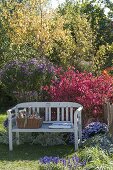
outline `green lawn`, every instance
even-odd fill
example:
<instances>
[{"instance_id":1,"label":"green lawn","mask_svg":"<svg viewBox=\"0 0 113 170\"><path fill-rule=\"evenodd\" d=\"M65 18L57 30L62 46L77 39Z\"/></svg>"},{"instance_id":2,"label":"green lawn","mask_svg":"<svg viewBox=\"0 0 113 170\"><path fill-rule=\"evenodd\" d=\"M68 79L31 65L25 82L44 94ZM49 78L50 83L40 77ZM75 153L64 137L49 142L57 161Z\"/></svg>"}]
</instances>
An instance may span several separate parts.
<instances>
[{"instance_id":1,"label":"green lawn","mask_svg":"<svg viewBox=\"0 0 113 170\"><path fill-rule=\"evenodd\" d=\"M0 170L10 170L8 169L15 170L37 170L38 168L38 159L41 157L45 156L45 155L65 157L70 156L74 153L73 147L71 146L60 146L44 147L37 145L33 145L23 144L25 145L15 146L13 151L11 152L8 151L8 146L4 145L0 145Z\"/></svg>"},{"instance_id":2,"label":"green lawn","mask_svg":"<svg viewBox=\"0 0 113 170\"><path fill-rule=\"evenodd\" d=\"M8 114L0 114L0 131L4 131L5 130L3 126L3 121L6 119L7 115Z\"/></svg>"}]
</instances>

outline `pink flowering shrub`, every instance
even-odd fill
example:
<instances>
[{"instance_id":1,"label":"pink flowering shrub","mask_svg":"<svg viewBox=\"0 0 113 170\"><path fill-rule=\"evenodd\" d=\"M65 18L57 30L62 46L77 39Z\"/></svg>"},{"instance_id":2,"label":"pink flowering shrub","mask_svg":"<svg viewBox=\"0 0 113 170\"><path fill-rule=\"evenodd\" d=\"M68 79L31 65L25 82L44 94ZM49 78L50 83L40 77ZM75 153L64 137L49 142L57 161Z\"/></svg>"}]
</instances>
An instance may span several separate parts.
<instances>
[{"instance_id":1,"label":"pink flowering shrub","mask_svg":"<svg viewBox=\"0 0 113 170\"><path fill-rule=\"evenodd\" d=\"M113 95L113 83L111 79L105 79L104 75L101 75L97 77L93 76L92 73L82 72L82 73L78 71L74 71L74 69L70 68L66 71L65 72L60 69L60 68L56 70L56 73L54 77L51 82L52 82L50 86L45 86L43 89L47 91L51 97L51 100L54 101L65 101L77 102L83 105L84 109L84 115L88 116L87 117L91 116L93 118L98 118L102 116L103 110L103 106L105 99L108 99L112 97Z\"/></svg>"}]
</instances>

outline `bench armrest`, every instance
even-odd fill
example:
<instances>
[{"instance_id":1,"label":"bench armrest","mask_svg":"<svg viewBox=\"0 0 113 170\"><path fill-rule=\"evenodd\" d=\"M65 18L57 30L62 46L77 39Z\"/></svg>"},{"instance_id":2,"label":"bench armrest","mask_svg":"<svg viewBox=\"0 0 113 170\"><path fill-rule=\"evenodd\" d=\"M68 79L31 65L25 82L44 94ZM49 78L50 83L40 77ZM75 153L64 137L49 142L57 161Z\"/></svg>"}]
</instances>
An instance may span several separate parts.
<instances>
[{"instance_id":1,"label":"bench armrest","mask_svg":"<svg viewBox=\"0 0 113 170\"><path fill-rule=\"evenodd\" d=\"M80 140L81 142L82 140L82 123L81 116L81 112L83 108L83 106L80 106L74 113L74 127L76 135L74 136L76 136L78 132L78 137Z\"/></svg>"},{"instance_id":2,"label":"bench armrest","mask_svg":"<svg viewBox=\"0 0 113 170\"><path fill-rule=\"evenodd\" d=\"M8 118L8 128L11 129L12 129L12 127L15 123L16 125L16 117L17 116L11 117L15 114L11 112L16 109L16 107L12 107L14 108L7 110Z\"/></svg>"},{"instance_id":3,"label":"bench armrest","mask_svg":"<svg viewBox=\"0 0 113 170\"><path fill-rule=\"evenodd\" d=\"M81 116L81 112L83 108L83 106L80 106L74 113L74 121L75 119L76 118L78 117Z\"/></svg>"},{"instance_id":4,"label":"bench armrest","mask_svg":"<svg viewBox=\"0 0 113 170\"><path fill-rule=\"evenodd\" d=\"M83 106L80 106L74 113L74 127L75 129L78 125L78 123L80 127L82 123L81 118L81 112L83 108Z\"/></svg>"}]
</instances>

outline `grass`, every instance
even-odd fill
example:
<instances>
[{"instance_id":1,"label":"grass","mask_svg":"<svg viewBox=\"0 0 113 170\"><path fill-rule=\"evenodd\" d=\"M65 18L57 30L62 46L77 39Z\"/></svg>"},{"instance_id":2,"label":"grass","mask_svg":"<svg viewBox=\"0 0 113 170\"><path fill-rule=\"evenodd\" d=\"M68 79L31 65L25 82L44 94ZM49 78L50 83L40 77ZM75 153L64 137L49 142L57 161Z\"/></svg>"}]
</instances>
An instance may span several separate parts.
<instances>
[{"instance_id":1,"label":"grass","mask_svg":"<svg viewBox=\"0 0 113 170\"><path fill-rule=\"evenodd\" d=\"M5 130L3 126L3 122L6 118L8 116L4 113L5 114L0 114L0 131L4 131Z\"/></svg>"},{"instance_id":2,"label":"grass","mask_svg":"<svg viewBox=\"0 0 113 170\"><path fill-rule=\"evenodd\" d=\"M0 170L39 170L39 167L38 160L42 157L46 155L47 156L57 156L65 158L70 157L75 154L73 145L69 146L63 145L57 146L53 146L45 147L38 145L31 145L27 143L26 144L20 145L18 146L14 145L14 150L11 152L9 152L8 147L8 145L2 144L0 144ZM80 149L79 150L76 154L78 154L82 160L86 160L87 162L86 166L82 169L85 170L113 170L113 162L112 155L110 156L104 151L103 150L98 148L98 147L87 146ZM4 131L3 126L2 127L3 122L6 117L5 113L4 115L0 115L0 131Z\"/></svg>"},{"instance_id":3,"label":"grass","mask_svg":"<svg viewBox=\"0 0 113 170\"><path fill-rule=\"evenodd\" d=\"M8 151L8 146L4 145L0 145L0 170L4 170L8 169L15 170L21 169L20 170L32 170L38 169L38 159L46 155L51 156L51 155L55 156L57 155L61 157L66 157L70 155L71 156L74 152L73 147L68 147L68 149L67 150L67 146L60 146L44 147L37 145L33 145L23 144L25 145L15 146L13 151L11 152Z\"/></svg>"}]
</instances>

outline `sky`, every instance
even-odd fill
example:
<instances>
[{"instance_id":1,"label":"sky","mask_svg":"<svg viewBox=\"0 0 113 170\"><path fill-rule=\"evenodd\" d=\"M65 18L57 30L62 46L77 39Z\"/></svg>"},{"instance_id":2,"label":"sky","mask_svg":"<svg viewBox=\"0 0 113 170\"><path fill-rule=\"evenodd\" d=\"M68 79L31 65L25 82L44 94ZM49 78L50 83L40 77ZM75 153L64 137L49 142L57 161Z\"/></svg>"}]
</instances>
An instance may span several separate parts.
<instances>
[{"instance_id":1,"label":"sky","mask_svg":"<svg viewBox=\"0 0 113 170\"><path fill-rule=\"evenodd\" d=\"M51 0L51 4L52 8L56 8L60 2L60 4L66 1L64 0Z\"/></svg>"}]
</instances>

